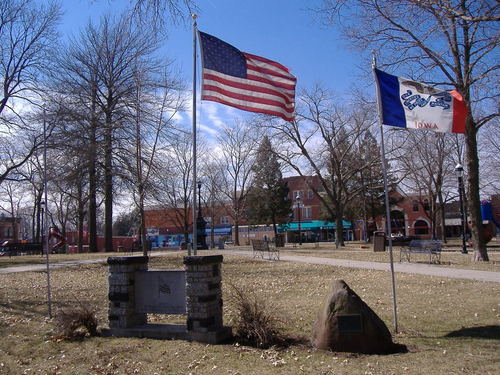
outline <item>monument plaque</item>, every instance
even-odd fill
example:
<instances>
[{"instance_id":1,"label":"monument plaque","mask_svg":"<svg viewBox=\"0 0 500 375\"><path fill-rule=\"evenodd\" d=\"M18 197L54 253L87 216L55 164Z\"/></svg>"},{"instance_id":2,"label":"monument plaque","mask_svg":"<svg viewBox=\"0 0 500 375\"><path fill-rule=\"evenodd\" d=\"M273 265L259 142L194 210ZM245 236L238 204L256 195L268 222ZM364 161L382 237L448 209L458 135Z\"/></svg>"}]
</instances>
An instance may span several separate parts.
<instances>
[{"instance_id":1,"label":"monument plaque","mask_svg":"<svg viewBox=\"0 0 500 375\"><path fill-rule=\"evenodd\" d=\"M346 314L337 316L339 333L363 333L362 318L362 314Z\"/></svg>"},{"instance_id":2,"label":"monument plaque","mask_svg":"<svg viewBox=\"0 0 500 375\"><path fill-rule=\"evenodd\" d=\"M137 272L135 281L136 285L135 291L136 307L137 311L143 313L174 314L186 314L186 305L185 270L150 270L146 272Z\"/></svg>"}]
</instances>

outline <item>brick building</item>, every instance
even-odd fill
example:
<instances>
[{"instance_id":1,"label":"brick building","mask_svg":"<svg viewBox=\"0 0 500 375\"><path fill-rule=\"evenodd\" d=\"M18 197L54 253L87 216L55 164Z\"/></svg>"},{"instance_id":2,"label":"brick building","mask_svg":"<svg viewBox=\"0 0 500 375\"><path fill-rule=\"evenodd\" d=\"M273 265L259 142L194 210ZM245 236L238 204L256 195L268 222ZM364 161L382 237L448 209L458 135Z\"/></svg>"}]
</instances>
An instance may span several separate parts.
<instances>
[{"instance_id":1,"label":"brick building","mask_svg":"<svg viewBox=\"0 0 500 375\"><path fill-rule=\"evenodd\" d=\"M288 199L292 201L292 213L287 222L278 226L278 232L284 235L286 242L299 242L299 232L302 242L335 241L335 223L321 220L321 202L318 196L323 191L319 178L315 176L294 176L284 178L288 185L289 191ZM395 191L391 195L395 202L391 207L391 223L392 231L395 235L412 236L418 236L422 238L431 238L431 221L428 215L430 208L430 202L417 195L408 195ZM175 210L157 207L146 210L146 224L153 246L178 246L184 239L179 217L179 209ZM214 242L222 241L235 238L234 223L229 212L229 204L222 202L212 209L212 217L208 216L206 207L201 208L204 218L207 222L207 244L212 240L210 235L213 221L214 234ZM271 225L250 225L242 218L239 224L239 234L240 244L248 245L252 239L266 239L273 240L275 235ZM446 205L445 214L446 236L451 237L457 237L461 235L459 208L458 202L451 202ZM364 238L365 223L361 220L356 220L353 224L344 220L344 240L359 240ZM372 236L374 231L385 231L385 215L381 215L374 221L369 219L366 225L368 237ZM493 214L500 223L500 194L492 196ZM186 222L191 223L191 210L189 207ZM191 225L188 233L192 232Z\"/></svg>"},{"instance_id":2,"label":"brick building","mask_svg":"<svg viewBox=\"0 0 500 375\"><path fill-rule=\"evenodd\" d=\"M278 231L284 235L286 242L299 242L299 232L303 242L334 241L335 223L320 220L321 202L317 195L323 191L318 177L310 177L293 176L284 178L288 185L289 191L288 199L292 200L292 212L286 224L278 226ZM153 247L160 247L177 246L184 241L183 227L184 217L187 223L191 223L192 212L190 207L185 214L183 208L176 208L152 207L146 210L146 224ZM233 217L229 214L229 203L221 202L208 210L204 204L201 211L207 224L207 244L212 241L211 234L213 226L214 234L213 242L217 242L235 238ZM238 231L240 244L250 244L251 239L266 239L273 240L275 236L272 225L249 225L244 218L240 218ZM353 234L350 223L344 221L345 229L345 239L353 239ZM189 233L193 230L190 224Z\"/></svg>"},{"instance_id":3,"label":"brick building","mask_svg":"<svg viewBox=\"0 0 500 375\"><path fill-rule=\"evenodd\" d=\"M21 218L11 217L7 217L2 214L0 217L0 245L6 241L15 242L19 241L20 237Z\"/></svg>"}]
</instances>

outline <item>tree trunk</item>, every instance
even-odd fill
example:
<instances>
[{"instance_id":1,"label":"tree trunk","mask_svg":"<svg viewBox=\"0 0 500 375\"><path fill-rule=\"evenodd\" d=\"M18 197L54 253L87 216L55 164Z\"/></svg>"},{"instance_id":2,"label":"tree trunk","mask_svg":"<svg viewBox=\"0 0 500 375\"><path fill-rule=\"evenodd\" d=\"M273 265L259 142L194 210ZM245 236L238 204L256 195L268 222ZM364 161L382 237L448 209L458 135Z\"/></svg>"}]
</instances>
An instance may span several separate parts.
<instances>
[{"instance_id":1,"label":"tree trunk","mask_svg":"<svg viewBox=\"0 0 500 375\"><path fill-rule=\"evenodd\" d=\"M138 189L140 202L139 203L140 226L140 229L142 238L141 239L142 245L143 255L146 256L148 255L149 247L149 242L147 238L147 234L145 222L144 198L144 187L142 183L143 182L141 182Z\"/></svg>"},{"instance_id":2,"label":"tree trunk","mask_svg":"<svg viewBox=\"0 0 500 375\"><path fill-rule=\"evenodd\" d=\"M240 245L239 240L239 220L237 219L236 218L234 222L235 234L235 245L238 246Z\"/></svg>"},{"instance_id":3,"label":"tree trunk","mask_svg":"<svg viewBox=\"0 0 500 375\"><path fill-rule=\"evenodd\" d=\"M112 117L110 113L106 113L105 138L105 163L104 190L105 198L104 196L105 210L105 228L104 232L105 240L105 252L113 252L113 235L112 231L113 207L113 187L112 164Z\"/></svg>"},{"instance_id":4,"label":"tree trunk","mask_svg":"<svg viewBox=\"0 0 500 375\"><path fill-rule=\"evenodd\" d=\"M482 218L480 208L479 177L479 165L477 147L476 130L474 121L472 118L470 108L468 108L468 117L466 123L466 130L465 139L467 147L466 148L466 159L468 174L468 198L470 215L472 238L474 245L474 261L489 261L489 259L482 234L483 230L482 225Z\"/></svg>"},{"instance_id":5,"label":"tree trunk","mask_svg":"<svg viewBox=\"0 0 500 375\"><path fill-rule=\"evenodd\" d=\"M83 252L83 244L84 222L85 214L84 210L85 208L81 189L79 189L78 194L78 203L77 224L78 231L77 242L77 252L79 253Z\"/></svg>"},{"instance_id":6,"label":"tree trunk","mask_svg":"<svg viewBox=\"0 0 500 375\"><path fill-rule=\"evenodd\" d=\"M442 194L442 191L439 191L437 195L438 196L439 208L440 219L441 233L441 239L445 244L447 241L446 235L445 214L445 207Z\"/></svg>"},{"instance_id":7,"label":"tree trunk","mask_svg":"<svg viewBox=\"0 0 500 375\"><path fill-rule=\"evenodd\" d=\"M340 202L336 202L335 206L336 216L335 215L336 221L336 244L337 248L339 246L344 247L345 245L343 235L343 208L341 203Z\"/></svg>"},{"instance_id":8,"label":"tree trunk","mask_svg":"<svg viewBox=\"0 0 500 375\"><path fill-rule=\"evenodd\" d=\"M35 193L37 194L35 203L36 217L36 225L35 238L35 242L41 242L42 233L41 232L41 203L43 192L43 190L39 190Z\"/></svg>"},{"instance_id":9,"label":"tree trunk","mask_svg":"<svg viewBox=\"0 0 500 375\"><path fill-rule=\"evenodd\" d=\"M97 141L96 135L98 123L95 112L96 110L96 97L97 93L95 87L93 87L92 98L91 112L90 134L89 141L90 145L89 154L89 188L88 219L89 251L98 251L97 236L97 182L96 163Z\"/></svg>"}]
</instances>

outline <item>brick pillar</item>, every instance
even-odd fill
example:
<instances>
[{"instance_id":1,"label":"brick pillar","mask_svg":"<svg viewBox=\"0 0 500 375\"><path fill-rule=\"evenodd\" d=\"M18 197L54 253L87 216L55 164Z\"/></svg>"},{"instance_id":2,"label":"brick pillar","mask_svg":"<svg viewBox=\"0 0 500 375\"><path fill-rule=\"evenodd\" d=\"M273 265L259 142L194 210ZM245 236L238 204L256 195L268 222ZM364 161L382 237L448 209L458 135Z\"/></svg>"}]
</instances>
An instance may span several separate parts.
<instances>
[{"instance_id":1,"label":"brick pillar","mask_svg":"<svg viewBox=\"0 0 500 375\"><path fill-rule=\"evenodd\" d=\"M223 259L222 255L213 255L211 256L190 256L184 257L184 263L186 267L186 300L187 322L187 329L192 340L214 344L221 342L227 339L231 336L231 328L223 326L222 311L221 266Z\"/></svg>"},{"instance_id":2,"label":"brick pillar","mask_svg":"<svg viewBox=\"0 0 500 375\"><path fill-rule=\"evenodd\" d=\"M109 288L109 308L108 317L110 330L128 328L147 324L147 314L143 313L136 313L135 308L135 271L146 271L148 268L148 256L125 256L123 257L109 257L107 262L109 266L108 282Z\"/></svg>"}]
</instances>

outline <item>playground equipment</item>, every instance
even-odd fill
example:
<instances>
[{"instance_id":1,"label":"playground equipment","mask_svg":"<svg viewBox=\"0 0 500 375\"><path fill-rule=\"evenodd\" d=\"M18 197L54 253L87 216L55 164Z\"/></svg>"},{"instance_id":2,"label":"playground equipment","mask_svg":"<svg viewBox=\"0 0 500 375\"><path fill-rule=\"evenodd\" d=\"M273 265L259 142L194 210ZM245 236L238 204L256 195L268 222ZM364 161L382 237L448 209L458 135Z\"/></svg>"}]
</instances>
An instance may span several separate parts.
<instances>
[{"instance_id":1,"label":"playground equipment","mask_svg":"<svg viewBox=\"0 0 500 375\"><path fill-rule=\"evenodd\" d=\"M50 227L49 232L49 241L53 240L54 238L57 242L53 245L52 245L50 250L55 251L63 247L66 243L66 239L67 238L62 235L57 227Z\"/></svg>"}]
</instances>

